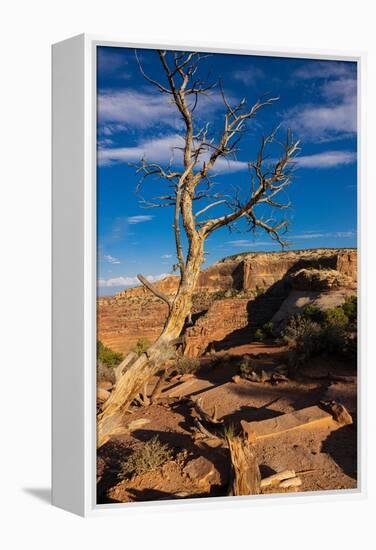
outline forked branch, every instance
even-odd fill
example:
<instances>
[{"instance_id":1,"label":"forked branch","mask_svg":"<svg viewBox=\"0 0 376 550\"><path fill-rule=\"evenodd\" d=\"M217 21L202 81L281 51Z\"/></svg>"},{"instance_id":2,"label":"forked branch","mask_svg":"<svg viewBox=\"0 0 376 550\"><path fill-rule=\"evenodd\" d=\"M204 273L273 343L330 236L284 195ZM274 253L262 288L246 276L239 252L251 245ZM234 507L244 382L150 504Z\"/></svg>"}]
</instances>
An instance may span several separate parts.
<instances>
[{"instance_id":1,"label":"forked branch","mask_svg":"<svg viewBox=\"0 0 376 550\"><path fill-rule=\"evenodd\" d=\"M169 307L171 310L172 302L171 298L158 289L158 288L145 278L142 274L138 274L137 277L142 284L157 297L166 303Z\"/></svg>"}]
</instances>

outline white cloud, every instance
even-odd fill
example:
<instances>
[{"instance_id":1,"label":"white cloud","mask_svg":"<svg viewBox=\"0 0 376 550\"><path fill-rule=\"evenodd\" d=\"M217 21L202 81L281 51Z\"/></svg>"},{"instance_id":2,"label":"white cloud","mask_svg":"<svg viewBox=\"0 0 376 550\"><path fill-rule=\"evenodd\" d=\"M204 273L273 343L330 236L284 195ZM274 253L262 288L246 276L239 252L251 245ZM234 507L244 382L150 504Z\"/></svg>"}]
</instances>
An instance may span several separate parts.
<instances>
[{"instance_id":1,"label":"white cloud","mask_svg":"<svg viewBox=\"0 0 376 550\"><path fill-rule=\"evenodd\" d=\"M334 99L335 101L339 98L343 100L352 102L356 94L356 80L351 78L343 78L336 80L330 80L325 82L321 87L320 91L322 95L326 98L330 100Z\"/></svg>"},{"instance_id":2,"label":"white cloud","mask_svg":"<svg viewBox=\"0 0 376 550\"><path fill-rule=\"evenodd\" d=\"M259 80L265 77L264 73L259 67L250 66L245 69L236 70L232 74L233 78L242 82L247 86L254 85Z\"/></svg>"},{"instance_id":3,"label":"white cloud","mask_svg":"<svg viewBox=\"0 0 376 550\"><path fill-rule=\"evenodd\" d=\"M324 152L311 155L301 156L296 157L295 161L298 167L305 168L312 168L321 169L332 168L344 165L348 165L356 161L356 153L349 151L328 151Z\"/></svg>"},{"instance_id":4,"label":"white cloud","mask_svg":"<svg viewBox=\"0 0 376 550\"><path fill-rule=\"evenodd\" d=\"M163 259L168 259L172 258L172 254L165 254L160 257Z\"/></svg>"},{"instance_id":5,"label":"white cloud","mask_svg":"<svg viewBox=\"0 0 376 550\"><path fill-rule=\"evenodd\" d=\"M300 234L295 235L287 233L285 236L288 241L293 244L294 240L307 240L325 238L351 238L355 236L355 232L353 231L322 232L307 231ZM272 245L274 246L278 246L278 243L272 240L268 241L255 241L247 239L239 239L237 240L228 241L225 243L237 248L248 248Z\"/></svg>"},{"instance_id":6,"label":"white cloud","mask_svg":"<svg viewBox=\"0 0 376 550\"><path fill-rule=\"evenodd\" d=\"M317 78L317 74L324 78L330 78L323 81L317 89L320 103L300 105L288 111L284 117L285 123L293 128L299 137L307 140L326 141L345 138L354 135L357 130L357 84L356 75L353 70L344 64L324 65L318 64L309 69L310 65L304 66L296 72L302 78Z\"/></svg>"},{"instance_id":7,"label":"white cloud","mask_svg":"<svg viewBox=\"0 0 376 550\"><path fill-rule=\"evenodd\" d=\"M107 122L112 123L121 123L138 128L146 128L162 121L167 124L175 126L178 120L177 115L173 110L171 104L166 96L162 94L154 94L139 92L130 90L118 92L103 92L98 95L98 118L101 123Z\"/></svg>"},{"instance_id":8,"label":"white cloud","mask_svg":"<svg viewBox=\"0 0 376 550\"><path fill-rule=\"evenodd\" d=\"M343 232L337 232L333 235L339 238L350 238L356 235L354 231L345 231Z\"/></svg>"},{"instance_id":9,"label":"white cloud","mask_svg":"<svg viewBox=\"0 0 376 550\"><path fill-rule=\"evenodd\" d=\"M295 78L306 80L321 78L323 79L328 78L341 78L350 76L354 74L354 70L353 65L345 62L338 62L327 60L329 61L316 61L318 62L309 61L294 71L293 76Z\"/></svg>"},{"instance_id":10,"label":"white cloud","mask_svg":"<svg viewBox=\"0 0 376 550\"><path fill-rule=\"evenodd\" d=\"M110 165L115 162L120 162L124 163L131 162L137 162L144 157L150 161L167 163L177 155L181 157L181 153L175 147L183 147L183 138L178 134L170 134L163 137L139 141L139 144L133 147L107 148L98 150L98 162L102 165Z\"/></svg>"},{"instance_id":11,"label":"white cloud","mask_svg":"<svg viewBox=\"0 0 376 550\"><path fill-rule=\"evenodd\" d=\"M182 126L182 118L176 107L173 103L170 97L165 94L159 93L142 92L134 90L102 92L98 95L98 119L102 133L111 135L117 131L121 131L129 127L140 129L148 128L159 125L169 126L177 129ZM214 91L211 95L201 96L196 111L197 116L205 115L205 118L223 106L223 101L221 95Z\"/></svg>"},{"instance_id":12,"label":"white cloud","mask_svg":"<svg viewBox=\"0 0 376 550\"><path fill-rule=\"evenodd\" d=\"M227 241L227 243L225 243L235 247L256 247L261 246L274 245L279 244L272 240L268 241L260 241L256 242L252 240L243 239L239 239L237 240Z\"/></svg>"},{"instance_id":13,"label":"white cloud","mask_svg":"<svg viewBox=\"0 0 376 550\"><path fill-rule=\"evenodd\" d=\"M307 231L300 234L294 235L290 235L291 240L298 239L305 240L309 239L326 238L332 237L337 238L351 238L355 236L355 231L346 231L328 232L324 232L320 233Z\"/></svg>"},{"instance_id":14,"label":"white cloud","mask_svg":"<svg viewBox=\"0 0 376 550\"><path fill-rule=\"evenodd\" d=\"M144 158L151 162L164 163L169 163L172 159L175 165L182 165L182 153L181 148L183 144L183 138L178 134L171 134L159 138L141 141L138 145L133 147L111 148L106 148L98 150L98 161L101 166L110 166L115 163L120 163L137 162ZM304 168L331 168L343 165L347 165L356 161L356 152L346 151L329 150L324 152L311 155L299 156L295 159L297 166ZM219 174L231 173L248 170L248 162L222 158L218 158L215 167L215 172ZM200 156L202 162L208 158L208 154Z\"/></svg>"},{"instance_id":15,"label":"white cloud","mask_svg":"<svg viewBox=\"0 0 376 550\"><path fill-rule=\"evenodd\" d=\"M291 126L294 131L300 137L307 140L313 140L324 141L346 137L356 132L357 126L357 120L356 97L351 100L341 101L335 105L308 105L292 109L285 117L285 121L287 125Z\"/></svg>"},{"instance_id":16,"label":"white cloud","mask_svg":"<svg viewBox=\"0 0 376 550\"><path fill-rule=\"evenodd\" d=\"M121 50L115 51L112 49L102 47L98 49L97 65L98 63L98 72L103 75L108 75L115 72L119 72L120 69L125 68L128 64L128 62ZM120 76L123 78L129 78L131 74L123 72Z\"/></svg>"},{"instance_id":17,"label":"white cloud","mask_svg":"<svg viewBox=\"0 0 376 550\"><path fill-rule=\"evenodd\" d=\"M136 215L127 218L128 223L132 225L146 222L151 221L154 217L155 216L147 215Z\"/></svg>"},{"instance_id":18,"label":"white cloud","mask_svg":"<svg viewBox=\"0 0 376 550\"><path fill-rule=\"evenodd\" d=\"M119 264L121 263L119 259L110 255L105 255L103 256L106 261L111 264Z\"/></svg>"},{"instance_id":19,"label":"white cloud","mask_svg":"<svg viewBox=\"0 0 376 550\"><path fill-rule=\"evenodd\" d=\"M106 148L99 149L97 155L98 163L103 166L109 166L115 163L139 162L143 157L152 162L165 163L172 161L177 165L182 164L182 148L184 144L183 137L178 134L169 134L162 137L140 141L138 145L132 147ZM215 170L218 173L232 172L246 170L249 165L245 162L229 159L219 158L216 163ZM200 155L201 162L208 159L209 153Z\"/></svg>"},{"instance_id":20,"label":"white cloud","mask_svg":"<svg viewBox=\"0 0 376 550\"><path fill-rule=\"evenodd\" d=\"M98 280L98 286L103 287L125 287L138 286L141 284L137 278L138 277L121 276L117 277L108 279L102 279ZM151 282L156 282L164 278L169 275L167 273L163 273L155 276L151 275L145 277Z\"/></svg>"}]
</instances>

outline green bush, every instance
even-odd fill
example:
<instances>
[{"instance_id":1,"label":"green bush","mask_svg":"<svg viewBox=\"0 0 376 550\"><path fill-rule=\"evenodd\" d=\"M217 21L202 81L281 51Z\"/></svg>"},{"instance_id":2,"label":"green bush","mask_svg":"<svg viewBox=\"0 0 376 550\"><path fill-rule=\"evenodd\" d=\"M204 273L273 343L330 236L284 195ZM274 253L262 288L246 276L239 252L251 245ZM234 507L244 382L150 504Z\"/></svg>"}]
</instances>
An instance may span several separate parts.
<instances>
[{"instance_id":1,"label":"green bush","mask_svg":"<svg viewBox=\"0 0 376 550\"><path fill-rule=\"evenodd\" d=\"M251 358L247 355L244 355L239 365L239 369L240 375L243 378L247 378L251 375L254 370L254 369L251 362Z\"/></svg>"},{"instance_id":2,"label":"green bush","mask_svg":"<svg viewBox=\"0 0 376 550\"><path fill-rule=\"evenodd\" d=\"M135 451L127 460L122 463L118 478L122 479L130 477L133 475L142 475L147 472L158 468L171 459L173 455L172 451L167 444L162 444L157 435Z\"/></svg>"},{"instance_id":3,"label":"green bush","mask_svg":"<svg viewBox=\"0 0 376 550\"><path fill-rule=\"evenodd\" d=\"M345 301L341 306L345 314L351 322L352 322L356 321L357 317L357 297L358 296L354 295L353 296L347 297Z\"/></svg>"},{"instance_id":4,"label":"green bush","mask_svg":"<svg viewBox=\"0 0 376 550\"><path fill-rule=\"evenodd\" d=\"M333 324L326 324L322 329L320 333L319 342L317 348L317 352L325 352L329 354L338 354L343 355L346 349L348 337L345 330L344 331L344 326Z\"/></svg>"},{"instance_id":5,"label":"green bush","mask_svg":"<svg viewBox=\"0 0 376 550\"><path fill-rule=\"evenodd\" d=\"M253 338L255 341L261 342L264 341L265 337L265 335L262 329L258 328L254 333Z\"/></svg>"},{"instance_id":6,"label":"green bush","mask_svg":"<svg viewBox=\"0 0 376 550\"><path fill-rule=\"evenodd\" d=\"M139 356L143 354L149 348L151 344L147 337L142 337L137 340L137 341L133 348L133 351Z\"/></svg>"},{"instance_id":7,"label":"green bush","mask_svg":"<svg viewBox=\"0 0 376 550\"><path fill-rule=\"evenodd\" d=\"M271 338L275 335L273 334L274 326L272 321L268 321L270 322L266 322L263 326L262 329L265 336L265 338Z\"/></svg>"},{"instance_id":8,"label":"green bush","mask_svg":"<svg viewBox=\"0 0 376 550\"><path fill-rule=\"evenodd\" d=\"M180 375L186 374L190 374L196 372L200 367L200 363L199 359L185 356L180 356L177 360L175 365L177 373Z\"/></svg>"},{"instance_id":9,"label":"green bush","mask_svg":"<svg viewBox=\"0 0 376 550\"><path fill-rule=\"evenodd\" d=\"M262 327L257 329L254 333L253 338L255 341L262 342L266 340L270 339L274 337L273 331L274 327L272 321L270 321L265 323Z\"/></svg>"},{"instance_id":10,"label":"green bush","mask_svg":"<svg viewBox=\"0 0 376 550\"><path fill-rule=\"evenodd\" d=\"M113 368L120 364L124 357L122 353L113 351L112 349L104 345L101 341L97 341L97 362L102 364L106 367Z\"/></svg>"},{"instance_id":11,"label":"green bush","mask_svg":"<svg viewBox=\"0 0 376 550\"><path fill-rule=\"evenodd\" d=\"M311 304L306 306L302 312L302 316L322 325L345 327L351 322L356 321L357 315L357 296L352 296L347 298L346 298L343 304L329 309L325 311L319 309L318 307Z\"/></svg>"},{"instance_id":12,"label":"green bush","mask_svg":"<svg viewBox=\"0 0 376 550\"><path fill-rule=\"evenodd\" d=\"M352 338L349 330L349 318L345 313L342 306L335 307L322 312L311 306L308 311L304 310L302 315L297 315L291 318L282 334L283 340L292 347L294 351L291 356L294 368L300 366L313 356L321 353L336 354L347 360L354 361L356 358L356 339ZM310 319L312 318L320 319L319 311L321 315L321 324Z\"/></svg>"},{"instance_id":13,"label":"green bush","mask_svg":"<svg viewBox=\"0 0 376 550\"><path fill-rule=\"evenodd\" d=\"M319 334L320 330L320 326L318 323L314 322L307 318L302 315L294 315L289 321L287 325L282 333L282 337L285 343L292 345L297 345L302 343L307 340L311 340Z\"/></svg>"},{"instance_id":14,"label":"green bush","mask_svg":"<svg viewBox=\"0 0 376 550\"><path fill-rule=\"evenodd\" d=\"M323 325L329 327L345 328L349 323L349 319L343 310L342 305L334 308L329 309L323 312Z\"/></svg>"},{"instance_id":15,"label":"green bush","mask_svg":"<svg viewBox=\"0 0 376 550\"><path fill-rule=\"evenodd\" d=\"M308 304L303 310L302 316L305 318L317 323L321 323L323 318L323 311L318 308L318 307L311 304Z\"/></svg>"}]
</instances>

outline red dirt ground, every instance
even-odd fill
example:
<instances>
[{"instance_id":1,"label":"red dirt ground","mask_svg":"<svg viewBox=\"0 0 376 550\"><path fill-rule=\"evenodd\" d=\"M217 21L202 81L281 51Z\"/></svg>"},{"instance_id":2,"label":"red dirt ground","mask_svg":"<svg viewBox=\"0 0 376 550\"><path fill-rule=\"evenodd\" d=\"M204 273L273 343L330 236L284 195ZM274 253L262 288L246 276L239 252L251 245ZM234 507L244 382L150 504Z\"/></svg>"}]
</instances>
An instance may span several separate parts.
<instances>
[{"instance_id":1,"label":"red dirt ground","mask_svg":"<svg viewBox=\"0 0 376 550\"><path fill-rule=\"evenodd\" d=\"M224 420L225 425L239 426L240 420L262 420L317 404L322 400L334 399L343 403L352 415L354 424L334 430L330 427L297 430L255 442L255 450L262 477L288 468L301 473L302 483L299 491L312 491L357 488L357 463L356 382L344 383L333 382L325 376L329 373L340 375L356 375L353 371L337 361L321 359L310 362L298 380L274 386L269 383L258 383L242 380L236 384L231 378L238 372L239 356L250 353L253 364L269 370L286 362L286 348L262 344L251 344L227 350L216 369L211 366L211 358L205 357L201 359L201 368L194 378L194 383L187 392L188 396L201 397L204 408L209 412L216 406L218 418ZM170 400L165 398L156 404L135 410L124 418L124 426L140 418L149 421L140 428L127 435L116 437L98 451L98 503L122 502L226 495L229 476L229 461L228 450L213 440L200 440L195 437L190 406L186 400L177 398ZM143 475L120 481L117 477L120 465L136 448L156 435L173 449L174 457L160 468ZM209 481L199 483L190 479L183 471L185 465L191 460L202 455L215 465L215 473ZM166 385L165 395L178 383L176 379ZM207 383L212 386L205 389L194 389Z\"/></svg>"}]
</instances>

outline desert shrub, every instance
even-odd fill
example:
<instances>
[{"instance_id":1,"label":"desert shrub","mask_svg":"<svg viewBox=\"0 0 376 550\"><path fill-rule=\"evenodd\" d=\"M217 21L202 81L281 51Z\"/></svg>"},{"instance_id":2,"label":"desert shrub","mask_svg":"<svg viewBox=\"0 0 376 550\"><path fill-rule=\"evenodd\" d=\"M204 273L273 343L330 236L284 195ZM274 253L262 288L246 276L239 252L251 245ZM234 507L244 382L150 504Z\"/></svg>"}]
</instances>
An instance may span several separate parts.
<instances>
[{"instance_id":1,"label":"desert shrub","mask_svg":"<svg viewBox=\"0 0 376 550\"><path fill-rule=\"evenodd\" d=\"M346 332L341 324L337 325L328 323L329 324L324 325L320 333L319 342L317 348L317 352L325 352L329 354L334 354L336 353L342 355L345 351L347 344L348 337Z\"/></svg>"},{"instance_id":2,"label":"desert shrub","mask_svg":"<svg viewBox=\"0 0 376 550\"><path fill-rule=\"evenodd\" d=\"M269 339L274 337L273 330L274 330L274 326L272 321L270 321L265 323L262 327L257 329L254 333L253 338L255 341L262 342Z\"/></svg>"},{"instance_id":3,"label":"desert shrub","mask_svg":"<svg viewBox=\"0 0 376 550\"><path fill-rule=\"evenodd\" d=\"M151 344L147 337L142 337L138 339L133 348L133 351L139 356L143 354L150 346Z\"/></svg>"},{"instance_id":4,"label":"desert shrub","mask_svg":"<svg viewBox=\"0 0 376 550\"><path fill-rule=\"evenodd\" d=\"M293 348L292 352L289 359L290 375L301 366L313 355L319 352L320 344L320 335L321 329L320 325L301 315L297 315L292 317L283 332L282 337L283 341Z\"/></svg>"},{"instance_id":5,"label":"desert shrub","mask_svg":"<svg viewBox=\"0 0 376 550\"><path fill-rule=\"evenodd\" d=\"M177 373L181 375L186 374L194 373L195 372L199 369L200 365L200 363L199 359L185 356L180 356L177 360L175 365Z\"/></svg>"},{"instance_id":6,"label":"desert shrub","mask_svg":"<svg viewBox=\"0 0 376 550\"><path fill-rule=\"evenodd\" d=\"M253 339L256 341L261 342L265 339L265 335L262 329L260 328L259 328L254 332Z\"/></svg>"},{"instance_id":7,"label":"desert shrub","mask_svg":"<svg viewBox=\"0 0 376 550\"><path fill-rule=\"evenodd\" d=\"M104 345L101 341L97 341L97 361L101 363L106 367L113 368L120 364L124 357L122 353L113 351L112 349Z\"/></svg>"},{"instance_id":8,"label":"desert shrub","mask_svg":"<svg viewBox=\"0 0 376 550\"><path fill-rule=\"evenodd\" d=\"M323 319L323 311L319 308L318 307L311 304L308 304L303 310L302 316L305 318L310 320L316 323L321 323Z\"/></svg>"},{"instance_id":9,"label":"desert shrub","mask_svg":"<svg viewBox=\"0 0 376 550\"><path fill-rule=\"evenodd\" d=\"M349 319L343 310L342 306L338 306L327 310L323 313L323 324L324 326L342 329L346 327L349 323Z\"/></svg>"},{"instance_id":10,"label":"desert shrub","mask_svg":"<svg viewBox=\"0 0 376 550\"><path fill-rule=\"evenodd\" d=\"M301 315L297 315L291 318L283 333L283 340L294 348L291 356L290 366L297 368L302 365L313 356L321 353L334 354L340 355L344 360L353 360L356 345L351 341L347 328L348 319L340 308L333 308L324 312L323 321L321 325L310 320Z\"/></svg>"},{"instance_id":11,"label":"desert shrub","mask_svg":"<svg viewBox=\"0 0 376 550\"><path fill-rule=\"evenodd\" d=\"M356 366L357 362L357 337L355 336L348 336L346 342L346 344L342 352L342 354L345 360L354 366Z\"/></svg>"},{"instance_id":12,"label":"desert shrub","mask_svg":"<svg viewBox=\"0 0 376 550\"><path fill-rule=\"evenodd\" d=\"M345 301L341 306L345 314L348 318L350 322L352 322L356 321L357 317L357 297L358 296L354 295L353 296L347 297Z\"/></svg>"},{"instance_id":13,"label":"desert shrub","mask_svg":"<svg viewBox=\"0 0 376 550\"><path fill-rule=\"evenodd\" d=\"M262 328L264 334L266 338L272 338L273 336L273 334L274 326L272 321L269 321L264 324Z\"/></svg>"},{"instance_id":14,"label":"desert shrub","mask_svg":"<svg viewBox=\"0 0 376 550\"><path fill-rule=\"evenodd\" d=\"M239 365L239 369L240 375L242 378L246 378L250 376L254 369L251 362L251 358L247 355L244 355Z\"/></svg>"},{"instance_id":15,"label":"desert shrub","mask_svg":"<svg viewBox=\"0 0 376 550\"><path fill-rule=\"evenodd\" d=\"M162 444L157 436L148 441L141 447L137 448L129 458L121 464L121 468L118 477L122 479L130 477L133 475L142 475L147 472L158 468L171 459L173 455L172 451L167 444Z\"/></svg>"},{"instance_id":16,"label":"desert shrub","mask_svg":"<svg viewBox=\"0 0 376 550\"><path fill-rule=\"evenodd\" d=\"M310 340L317 336L320 331L320 325L301 315L294 315L289 321L287 325L282 333L282 337L285 343L291 345L295 345L303 342L306 340Z\"/></svg>"}]
</instances>

